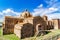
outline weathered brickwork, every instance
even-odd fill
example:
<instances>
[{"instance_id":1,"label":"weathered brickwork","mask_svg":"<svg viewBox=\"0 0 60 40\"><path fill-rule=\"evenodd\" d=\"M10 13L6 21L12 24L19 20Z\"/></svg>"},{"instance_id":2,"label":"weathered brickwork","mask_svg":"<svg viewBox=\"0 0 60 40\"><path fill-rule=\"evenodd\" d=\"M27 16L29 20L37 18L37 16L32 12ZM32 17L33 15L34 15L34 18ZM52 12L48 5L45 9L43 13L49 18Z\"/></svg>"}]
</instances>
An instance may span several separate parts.
<instances>
[{"instance_id":1,"label":"weathered brickwork","mask_svg":"<svg viewBox=\"0 0 60 40\"><path fill-rule=\"evenodd\" d=\"M60 29L60 19L53 19L54 29Z\"/></svg>"},{"instance_id":2,"label":"weathered brickwork","mask_svg":"<svg viewBox=\"0 0 60 40\"><path fill-rule=\"evenodd\" d=\"M40 33L42 32L40 30L47 30L53 28L53 26L52 26L53 24L52 24L52 21L48 21L48 19L47 16L43 16L42 18L41 16L33 16L30 14L30 12L27 11L25 11L20 15L20 17L5 16L5 20L3 24L3 34L9 34L9 33L13 33L16 34L16 36L18 36L19 38L26 38L26 37L30 37ZM42 33L46 34L43 31ZM40 31L40 32L39 31ZM39 32L39 33L38 33Z\"/></svg>"}]
</instances>

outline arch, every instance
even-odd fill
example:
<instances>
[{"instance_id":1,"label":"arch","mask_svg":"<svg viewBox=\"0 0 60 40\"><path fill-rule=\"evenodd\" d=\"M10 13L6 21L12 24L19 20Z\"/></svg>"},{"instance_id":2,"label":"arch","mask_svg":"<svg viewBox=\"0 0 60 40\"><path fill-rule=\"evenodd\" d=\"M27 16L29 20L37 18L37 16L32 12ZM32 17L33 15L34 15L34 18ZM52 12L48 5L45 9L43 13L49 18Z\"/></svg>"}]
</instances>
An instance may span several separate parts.
<instances>
[{"instance_id":1,"label":"arch","mask_svg":"<svg viewBox=\"0 0 60 40\"><path fill-rule=\"evenodd\" d=\"M21 30L21 38L23 38L30 37L34 35L34 29L32 24L28 23L24 24L23 25L23 26Z\"/></svg>"},{"instance_id":2,"label":"arch","mask_svg":"<svg viewBox=\"0 0 60 40\"><path fill-rule=\"evenodd\" d=\"M42 25L41 24L37 24L36 27L36 31L39 32L37 31L42 30Z\"/></svg>"},{"instance_id":3,"label":"arch","mask_svg":"<svg viewBox=\"0 0 60 40\"><path fill-rule=\"evenodd\" d=\"M43 26L41 24L37 24L36 27L35 37L36 36L37 36L42 29L43 31Z\"/></svg>"}]
</instances>

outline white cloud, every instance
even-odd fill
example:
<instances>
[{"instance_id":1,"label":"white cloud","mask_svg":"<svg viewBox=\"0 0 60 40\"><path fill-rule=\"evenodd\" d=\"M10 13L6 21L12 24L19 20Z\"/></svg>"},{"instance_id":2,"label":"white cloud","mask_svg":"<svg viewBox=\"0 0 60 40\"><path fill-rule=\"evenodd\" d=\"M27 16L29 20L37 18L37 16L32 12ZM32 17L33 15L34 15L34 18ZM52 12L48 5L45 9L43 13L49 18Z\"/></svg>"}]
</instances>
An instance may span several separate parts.
<instances>
[{"instance_id":1,"label":"white cloud","mask_svg":"<svg viewBox=\"0 0 60 40\"><path fill-rule=\"evenodd\" d=\"M14 10L10 9L5 9L7 10L0 11L0 20L3 21L5 15L6 16L19 16L21 12L15 12Z\"/></svg>"},{"instance_id":2,"label":"white cloud","mask_svg":"<svg viewBox=\"0 0 60 40\"><path fill-rule=\"evenodd\" d=\"M60 7L59 4L60 4L60 2L58 2L58 0L45 0L45 1L49 5L45 8L45 7L43 7L44 6L43 4L40 4L39 6L37 6L37 8L34 9L34 11L32 12L34 16L39 15L43 16L43 15L47 15L49 19L52 19L52 18L60 18L60 13L57 12L58 11L60 12ZM40 5L43 5L42 7L39 7ZM56 11L57 13L55 13Z\"/></svg>"},{"instance_id":3,"label":"white cloud","mask_svg":"<svg viewBox=\"0 0 60 40\"><path fill-rule=\"evenodd\" d=\"M43 4L41 4L37 7L39 8L43 7Z\"/></svg>"},{"instance_id":4,"label":"white cloud","mask_svg":"<svg viewBox=\"0 0 60 40\"><path fill-rule=\"evenodd\" d=\"M57 0L44 0L49 6L48 7L53 5L57 3L59 1Z\"/></svg>"},{"instance_id":5,"label":"white cloud","mask_svg":"<svg viewBox=\"0 0 60 40\"><path fill-rule=\"evenodd\" d=\"M59 9L55 8L51 7L51 8L48 9L52 11L57 11Z\"/></svg>"},{"instance_id":6,"label":"white cloud","mask_svg":"<svg viewBox=\"0 0 60 40\"><path fill-rule=\"evenodd\" d=\"M58 10L58 8L51 7L49 8L38 8L34 9L33 15L45 15L49 14Z\"/></svg>"},{"instance_id":7,"label":"white cloud","mask_svg":"<svg viewBox=\"0 0 60 40\"><path fill-rule=\"evenodd\" d=\"M6 10L1 11L4 13L6 13L12 12L14 11L10 9L6 9Z\"/></svg>"},{"instance_id":8,"label":"white cloud","mask_svg":"<svg viewBox=\"0 0 60 40\"><path fill-rule=\"evenodd\" d=\"M50 20L51 18L54 19L60 19L60 13L56 13L48 15L47 15Z\"/></svg>"},{"instance_id":9,"label":"white cloud","mask_svg":"<svg viewBox=\"0 0 60 40\"><path fill-rule=\"evenodd\" d=\"M0 13L7 15L12 15L10 16L15 15L19 15L20 13L21 12L16 12L11 9L8 9L4 10Z\"/></svg>"}]
</instances>

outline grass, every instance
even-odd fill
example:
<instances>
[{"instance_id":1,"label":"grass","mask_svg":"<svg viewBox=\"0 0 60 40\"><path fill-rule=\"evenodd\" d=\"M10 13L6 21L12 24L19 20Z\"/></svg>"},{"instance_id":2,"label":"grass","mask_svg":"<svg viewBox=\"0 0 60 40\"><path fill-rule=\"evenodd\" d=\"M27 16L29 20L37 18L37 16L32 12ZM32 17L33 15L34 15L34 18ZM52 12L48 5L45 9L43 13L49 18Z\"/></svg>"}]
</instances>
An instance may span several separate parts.
<instances>
[{"instance_id":1,"label":"grass","mask_svg":"<svg viewBox=\"0 0 60 40\"><path fill-rule=\"evenodd\" d=\"M45 40L43 39L48 40L50 39L48 38L52 38L57 36L58 34L60 37L60 30L51 30L53 31L43 36L36 37L32 37L23 39L24 40ZM55 40L55 39L54 38L54 40Z\"/></svg>"},{"instance_id":2,"label":"grass","mask_svg":"<svg viewBox=\"0 0 60 40\"><path fill-rule=\"evenodd\" d=\"M2 34L2 28L0 26L0 37Z\"/></svg>"},{"instance_id":3,"label":"grass","mask_svg":"<svg viewBox=\"0 0 60 40\"><path fill-rule=\"evenodd\" d=\"M18 37L13 34L8 34L10 35L5 35L3 36L4 40L20 40Z\"/></svg>"},{"instance_id":4,"label":"grass","mask_svg":"<svg viewBox=\"0 0 60 40\"><path fill-rule=\"evenodd\" d=\"M60 37L60 30L52 30L52 32L47 34L47 35L42 36L41 40L42 39L47 39L57 37L58 34Z\"/></svg>"},{"instance_id":5,"label":"grass","mask_svg":"<svg viewBox=\"0 0 60 40\"><path fill-rule=\"evenodd\" d=\"M2 28L0 26L0 40L2 40Z\"/></svg>"},{"instance_id":6,"label":"grass","mask_svg":"<svg viewBox=\"0 0 60 40\"><path fill-rule=\"evenodd\" d=\"M12 34L6 35L2 35L2 28L0 28L0 40L20 40L16 35Z\"/></svg>"},{"instance_id":7,"label":"grass","mask_svg":"<svg viewBox=\"0 0 60 40\"><path fill-rule=\"evenodd\" d=\"M60 35L60 30L51 30L53 31L43 36L35 37L33 37L22 39L21 40L40 40L47 39L48 40L48 38L54 37L58 35ZM12 34L6 35L2 35L2 28L0 28L0 40L20 40L18 37L16 35Z\"/></svg>"}]
</instances>

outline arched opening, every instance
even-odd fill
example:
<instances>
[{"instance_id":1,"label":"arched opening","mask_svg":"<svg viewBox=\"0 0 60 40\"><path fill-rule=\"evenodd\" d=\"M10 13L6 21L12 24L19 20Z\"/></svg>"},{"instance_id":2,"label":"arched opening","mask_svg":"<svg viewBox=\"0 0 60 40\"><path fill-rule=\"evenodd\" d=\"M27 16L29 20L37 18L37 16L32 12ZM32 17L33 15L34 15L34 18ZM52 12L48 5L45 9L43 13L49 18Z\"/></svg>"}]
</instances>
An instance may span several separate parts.
<instances>
[{"instance_id":1,"label":"arched opening","mask_svg":"<svg viewBox=\"0 0 60 40\"><path fill-rule=\"evenodd\" d=\"M41 24L37 24L36 27L36 31L39 32L37 31L42 30L42 25Z\"/></svg>"},{"instance_id":2,"label":"arched opening","mask_svg":"<svg viewBox=\"0 0 60 40\"><path fill-rule=\"evenodd\" d=\"M21 30L21 38L24 38L34 36L34 29L32 24L28 23L27 23L25 24L24 24Z\"/></svg>"},{"instance_id":3,"label":"arched opening","mask_svg":"<svg viewBox=\"0 0 60 40\"><path fill-rule=\"evenodd\" d=\"M35 36L41 35L42 30L44 30L43 26L41 24L37 24L36 27L36 31Z\"/></svg>"},{"instance_id":4,"label":"arched opening","mask_svg":"<svg viewBox=\"0 0 60 40\"><path fill-rule=\"evenodd\" d=\"M42 25L38 25L38 30L42 30Z\"/></svg>"}]
</instances>

